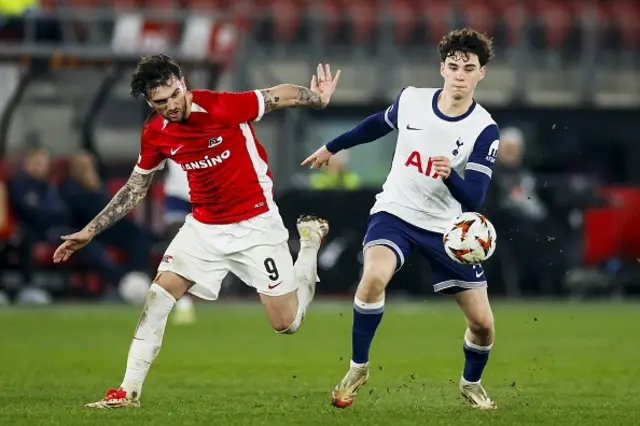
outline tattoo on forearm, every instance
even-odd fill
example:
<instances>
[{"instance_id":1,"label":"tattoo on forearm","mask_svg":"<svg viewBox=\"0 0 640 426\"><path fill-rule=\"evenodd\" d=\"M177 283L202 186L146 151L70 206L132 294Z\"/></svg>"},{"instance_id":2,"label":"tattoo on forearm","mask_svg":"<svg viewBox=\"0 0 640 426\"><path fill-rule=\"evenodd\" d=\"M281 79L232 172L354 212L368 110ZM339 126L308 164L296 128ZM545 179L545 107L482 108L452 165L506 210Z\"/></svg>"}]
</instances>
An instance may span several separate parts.
<instances>
[{"instance_id":1,"label":"tattoo on forearm","mask_svg":"<svg viewBox=\"0 0 640 426\"><path fill-rule=\"evenodd\" d=\"M324 108L320 96L309 89L301 86L288 85L286 88L282 86L261 90L265 103L265 113L289 107L301 107Z\"/></svg>"},{"instance_id":2,"label":"tattoo on forearm","mask_svg":"<svg viewBox=\"0 0 640 426\"><path fill-rule=\"evenodd\" d=\"M264 97L265 107L265 113L271 112L276 110L282 108L280 101L280 96L276 96L274 93L275 89L265 89L260 91Z\"/></svg>"},{"instance_id":3,"label":"tattoo on forearm","mask_svg":"<svg viewBox=\"0 0 640 426\"><path fill-rule=\"evenodd\" d=\"M90 231L97 234L105 230L117 222L133 210L138 203L145 197L153 178L154 172L147 174L142 174L134 171L127 182L116 194L108 204L87 226Z\"/></svg>"},{"instance_id":4,"label":"tattoo on forearm","mask_svg":"<svg viewBox=\"0 0 640 426\"><path fill-rule=\"evenodd\" d=\"M319 95L308 88L303 87L299 87L299 91L297 101L297 105L304 106L309 106L315 108L322 108L323 106L322 101Z\"/></svg>"}]
</instances>

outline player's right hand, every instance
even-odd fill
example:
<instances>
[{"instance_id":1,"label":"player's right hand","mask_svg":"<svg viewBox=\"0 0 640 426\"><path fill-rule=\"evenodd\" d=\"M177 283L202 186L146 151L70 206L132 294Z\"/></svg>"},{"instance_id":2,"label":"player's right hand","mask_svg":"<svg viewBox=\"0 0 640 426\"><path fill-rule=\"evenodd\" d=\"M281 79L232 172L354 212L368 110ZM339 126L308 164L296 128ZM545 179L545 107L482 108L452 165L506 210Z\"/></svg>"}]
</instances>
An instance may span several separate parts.
<instances>
[{"instance_id":1,"label":"player's right hand","mask_svg":"<svg viewBox=\"0 0 640 426\"><path fill-rule=\"evenodd\" d=\"M66 262L71 256L74 253L91 242L94 236L90 231L84 229L80 231L69 235L61 236L61 239L65 241L58 247L54 253L53 258L54 263Z\"/></svg>"},{"instance_id":2,"label":"player's right hand","mask_svg":"<svg viewBox=\"0 0 640 426\"><path fill-rule=\"evenodd\" d=\"M327 146L323 146L315 152L304 160L301 164L302 167L306 165L311 164L311 169L317 169L323 166L328 165L330 158L334 155L325 147Z\"/></svg>"}]
</instances>

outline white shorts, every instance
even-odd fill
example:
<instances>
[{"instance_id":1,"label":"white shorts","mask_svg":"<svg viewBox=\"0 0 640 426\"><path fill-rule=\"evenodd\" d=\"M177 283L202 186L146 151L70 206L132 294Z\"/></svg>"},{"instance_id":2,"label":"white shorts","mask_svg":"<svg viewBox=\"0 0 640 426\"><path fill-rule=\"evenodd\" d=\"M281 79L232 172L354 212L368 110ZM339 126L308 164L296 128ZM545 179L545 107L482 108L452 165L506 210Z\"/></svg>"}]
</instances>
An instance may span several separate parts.
<instances>
[{"instance_id":1,"label":"white shorts","mask_svg":"<svg viewBox=\"0 0 640 426\"><path fill-rule=\"evenodd\" d=\"M283 295L296 290L298 286L293 273L293 260L287 243L289 234L277 212L271 211L261 215L238 223L223 225L209 225L199 222L190 214L186 218L185 223L168 247L158 268L158 272L170 271L175 273L194 284L188 291L196 296L208 300L217 300L223 280L230 271L248 285L255 288L259 293L271 296Z\"/></svg>"}]
</instances>

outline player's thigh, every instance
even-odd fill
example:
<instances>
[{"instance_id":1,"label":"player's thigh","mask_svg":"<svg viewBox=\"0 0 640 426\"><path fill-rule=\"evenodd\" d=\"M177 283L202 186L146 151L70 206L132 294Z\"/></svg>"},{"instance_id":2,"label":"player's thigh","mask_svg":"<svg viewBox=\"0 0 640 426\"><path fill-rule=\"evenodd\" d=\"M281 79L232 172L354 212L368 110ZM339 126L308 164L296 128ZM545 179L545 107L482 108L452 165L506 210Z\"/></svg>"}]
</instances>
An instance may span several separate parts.
<instances>
[{"instance_id":1,"label":"player's thigh","mask_svg":"<svg viewBox=\"0 0 640 426\"><path fill-rule=\"evenodd\" d=\"M358 295L383 291L395 272L403 266L405 258L409 255L411 247L406 230L407 224L400 219L386 212L378 212L370 216L363 245L364 264L362 277L358 291Z\"/></svg>"},{"instance_id":2,"label":"player's thigh","mask_svg":"<svg viewBox=\"0 0 640 426\"><path fill-rule=\"evenodd\" d=\"M287 328L295 317L297 310L297 297L296 292L299 283L295 279L293 260L287 242L273 245L269 244L261 244L228 256L231 271L249 286L254 287L259 295L271 323L274 328L281 323L286 323Z\"/></svg>"},{"instance_id":3,"label":"player's thigh","mask_svg":"<svg viewBox=\"0 0 640 426\"><path fill-rule=\"evenodd\" d=\"M492 310L490 304L486 287L457 292L455 296L457 302L464 314L468 328L475 332L492 332L494 328L494 319Z\"/></svg>"},{"instance_id":4,"label":"player's thigh","mask_svg":"<svg viewBox=\"0 0 640 426\"><path fill-rule=\"evenodd\" d=\"M486 288L487 284L486 277L482 265L463 265L453 260L446 254L442 240L442 234L425 231L416 242L420 249L423 255L428 261L433 273L433 285L434 291L438 293L454 295L467 290Z\"/></svg>"},{"instance_id":5,"label":"player's thigh","mask_svg":"<svg viewBox=\"0 0 640 426\"><path fill-rule=\"evenodd\" d=\"M229 272L228 262L224 255L215 253L208 247L206 241L191 224L185 223L169 245L158 267L158 274L169 272L182 278L186 283L189 292L201 298L209 300L217 300L223 279Z\"/></svg>"}]
</instances>

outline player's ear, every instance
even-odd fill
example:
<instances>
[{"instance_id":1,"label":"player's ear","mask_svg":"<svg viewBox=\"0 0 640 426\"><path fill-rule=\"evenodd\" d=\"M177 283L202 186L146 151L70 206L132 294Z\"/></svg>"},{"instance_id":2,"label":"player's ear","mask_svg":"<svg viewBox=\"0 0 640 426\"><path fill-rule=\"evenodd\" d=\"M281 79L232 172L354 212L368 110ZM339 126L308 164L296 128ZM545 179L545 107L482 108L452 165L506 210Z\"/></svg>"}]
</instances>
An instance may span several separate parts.
<instances>
[{"instance_id":1,"label":"player's ear","mask_svg":"<svg viewBox=\"0 0 640 426\"><path fill-rule=\"evenodd\" d=\"M480 69L480 76L479 80L483 80L485 76L486 72L486 66L482 66Z\"/></svg>"},{"instance_id":2,"label":"player's ear","mask_svg":"<svg viewBox=\"0 0 640 426\"><path fill-rule=\"evenodd\" d=\"M445 63L443 62L441 62L440 73L443 78L444 78Z\"/></svg>"},{"instance_id":3,"label":"player's ear","mask_svg":"<svg viewBox=\"0 0 640 426\"><path fill-rule=\"evenodd\" d=\"M153 107L153 106L149 100L145 97L145 100L147 104L151 107Z\"/></svg>"}]
</instances>

